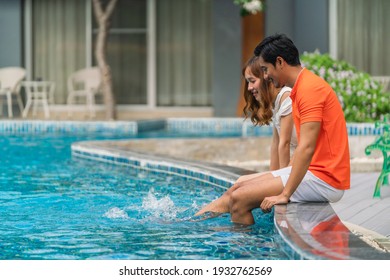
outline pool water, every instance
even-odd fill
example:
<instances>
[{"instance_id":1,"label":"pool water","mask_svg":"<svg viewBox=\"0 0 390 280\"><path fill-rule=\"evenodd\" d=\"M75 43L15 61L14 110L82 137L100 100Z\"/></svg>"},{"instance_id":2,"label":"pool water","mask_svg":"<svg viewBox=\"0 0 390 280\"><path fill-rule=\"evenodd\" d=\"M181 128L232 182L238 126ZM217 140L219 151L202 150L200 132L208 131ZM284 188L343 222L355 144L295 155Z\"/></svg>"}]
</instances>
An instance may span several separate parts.
<instances>
[{"instance_id":1,"label":"pool water","mask_svg":"<svg viewBox=\"0 0 390 280\"><path fill-rule=\"evenodd\" d=\"M72 142L83 140L105 138L100 136L53 135L17 136L0 136L0 259L137 259L268 259L287 259L282 246L281 238L275 233L272 214L264 214L259 211L255 211L256 224L252 226L238 226L231 223L229 214L213 219L195 222L191 219L200 207L221 195L224 190L191 179L133 169L85 160L72 159L70 147Z\"/></svg>"}]
</instances>

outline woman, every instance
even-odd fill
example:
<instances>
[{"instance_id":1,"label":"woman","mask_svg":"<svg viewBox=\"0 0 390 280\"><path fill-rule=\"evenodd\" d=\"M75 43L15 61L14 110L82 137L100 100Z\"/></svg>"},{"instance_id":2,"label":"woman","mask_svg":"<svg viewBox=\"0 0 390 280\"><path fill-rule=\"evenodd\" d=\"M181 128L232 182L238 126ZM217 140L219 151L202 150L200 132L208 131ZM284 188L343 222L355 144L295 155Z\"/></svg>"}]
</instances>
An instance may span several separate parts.
<instances>
[{"instance_id":1,"label":"woman","mask_svg":"<svg viewBox=\"0 0 390 280\"><path fill-rule=\"evenodd\" d=\"M289 96L291 89L289 87L275 88L271 80L265 80L264 75L259 63L259 57L254 56L244 65L242 73L245 79L244 95L246 103L244 110L245 117L250 117L254 125L269 125L272 121L273 127L273 136L271 145L270 170L276 170L288 166L291 160L291 156L293 151L297 145L297 141L292 116L292 103ZM215 217L223 213L230 212L229 206L232 192L239 188L245 182L249 182L253 180L261 180L262 172L253 174L241 176L232 187L219 198L213 201L194 215L201 215L206 213L205 218Z\"/></svg>"},{"instance_id":2,"label":"woman","mask_svg":"<svg viewBox=\"0 0 390 280\"><path fill-rule=\"evenodd\" d=\"M291 88L287 87L275 88L271 80L265 80L263 72L259 64L259 57L253 56L245 65L242 72L245 79L244 98L245 96L246 105L244 109L244 113L246 117L250 116L254 125L270 125L271 121L273 125L273 137L271 147L270 166L270 170L274 170L288 166L293 151L297 145L297 141L292 116L292 105L290 97Z\"/></svg>"}]
</instances>

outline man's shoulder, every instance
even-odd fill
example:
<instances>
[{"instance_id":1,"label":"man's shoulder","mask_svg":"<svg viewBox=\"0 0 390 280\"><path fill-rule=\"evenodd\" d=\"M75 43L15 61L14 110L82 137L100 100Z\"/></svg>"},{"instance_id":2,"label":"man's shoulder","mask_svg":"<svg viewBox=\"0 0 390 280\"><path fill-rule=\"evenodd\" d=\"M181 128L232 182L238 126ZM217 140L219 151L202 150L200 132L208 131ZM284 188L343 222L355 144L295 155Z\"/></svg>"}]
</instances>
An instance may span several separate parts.
<instances>
[{"instance_id":1,"label":"man's shoulder","mask_svg":"<svg viewBox=\"0 0 390 280\"><path fill-rule=\"evenodd\" d=\"M327 92L332 91L332 89L330 85L322 78L311 71L304 69L307 70L302 73L303 75L301 80L300 78L300 82L297 86L298 93L299 92L303 93L310 92L316 92L320 91L323 92Z\"/></svg>"},{"instance_id":2,"label":"man's shoulder","mask_svg":"<svg viewBox=\"0 0 390 280\"><path fill-rule=\"evenodd\" d=\"M328 84L325 80L310 70L309 70L306 68L305 68L302 73L303 77L302 76L301 83L304 85L309 84L309 85L314 82L317 83L324 84L322 83Z\"/></svg>"}]
</instances>

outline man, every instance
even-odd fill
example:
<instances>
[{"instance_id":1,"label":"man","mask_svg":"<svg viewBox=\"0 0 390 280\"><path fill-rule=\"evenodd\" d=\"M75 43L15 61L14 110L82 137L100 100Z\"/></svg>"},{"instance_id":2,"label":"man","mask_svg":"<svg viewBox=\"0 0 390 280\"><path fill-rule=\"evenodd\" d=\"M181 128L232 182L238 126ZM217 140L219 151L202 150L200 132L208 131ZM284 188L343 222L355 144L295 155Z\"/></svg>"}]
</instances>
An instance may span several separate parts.
<instances>
[{"instance_id":1,"label":"man","mask_svg":"<svg viewBox=\"0 0 390 280\"><path fill-rule=\"evenodd\" d=\"M327 82L301 66L297 48L289 38L284 35L277 34L266 38L255 48L254 54L260 58L260 65L264 73L264 78L271 80L276 87L287 86L292 88L291 95L293 110L293 116L298 139L298 145L294 153L291 166L274 171L240 177L234 185L219 198L202 209L197 215L203 214L207 212L218 213L230 212L233 222L244 224L253 224L254 220L251 211L259 206L264 211L270 211L275 204L285 204L289 202L335 202L341 199L344 193L350 186L350 164L347 127L341 106L335 93Z\"/></svg>"}]
</instances>

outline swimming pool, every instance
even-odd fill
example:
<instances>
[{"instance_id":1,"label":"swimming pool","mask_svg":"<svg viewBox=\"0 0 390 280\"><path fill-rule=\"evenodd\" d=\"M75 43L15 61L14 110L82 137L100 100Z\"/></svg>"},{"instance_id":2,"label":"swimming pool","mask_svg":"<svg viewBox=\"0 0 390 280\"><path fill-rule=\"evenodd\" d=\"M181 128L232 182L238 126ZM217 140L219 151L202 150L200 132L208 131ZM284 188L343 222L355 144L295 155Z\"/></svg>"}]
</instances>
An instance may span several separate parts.
<instances>
[{"instance_id":1,"label":"swimming pool","mask_svg":"<svg viewBox=\"0 0 390 280\"><path fill-rule=\"evenodd\" d=\"M82 133L77 136L71 133L57 133L13 134L0 136L1 153L0 164L0 215L3 221L0 225L1 259L176 259L288 259L282 246L283 242L273 226L273 215L255 211L256 224L249 227L233 226L228 215L216 219L195 222L191 220L194 213L204 204L217 197L223 192L223 188L192 178L128 167L71 158L70 144L79 141L130 137L127 135L104 136L100 133Z\"/></svg>"},{"instance_id":2,"label":"swimming pool","mask_svg":"<svg viewBox=\"0 0 390 280\"><path fill-rule=\"evenodd\" d=\"M241 119L172 119L137 122L103 122L29 121L0 121L0 213L2 220L0 227L0 259L284 259L321 258L315 254L303 252L290 242L296 239L285 235L280 227L272 221L274 215L254 212L257 223L250 227L238 227L231 224L228 215L210 221L194 222L188 221L200 206L219 196L238 176L236 171L232 177L229 168L217 167L208 171L209 166L175 162L152 158L144 154L134 156L129 152L123 158L118 152L96 146L96 142L89 147L85 141L76 145L71 157L71 143L87 140L163 137L227 137L270 136L270 127L255 128ZM349 135L376 135L380 133L372 124L348 124ZM284 218L300 222L294 211ZM322 210L317 207L310 210L314 214ZM313 249L317 253L325 248L321 247ZM367 249L363 246L362 255L366 256ZM349 239L355 238L354 234L348 233Z\"/></svg>"}]
</instances>

